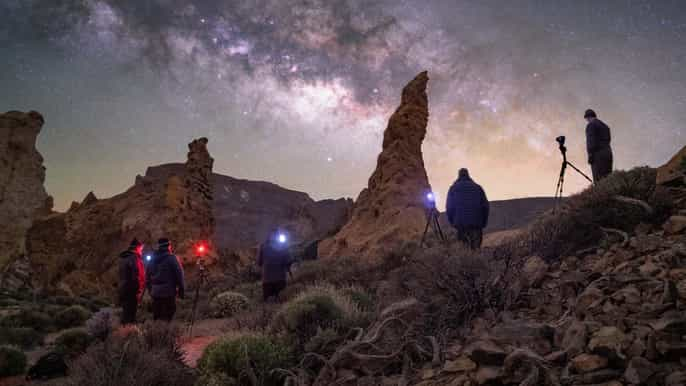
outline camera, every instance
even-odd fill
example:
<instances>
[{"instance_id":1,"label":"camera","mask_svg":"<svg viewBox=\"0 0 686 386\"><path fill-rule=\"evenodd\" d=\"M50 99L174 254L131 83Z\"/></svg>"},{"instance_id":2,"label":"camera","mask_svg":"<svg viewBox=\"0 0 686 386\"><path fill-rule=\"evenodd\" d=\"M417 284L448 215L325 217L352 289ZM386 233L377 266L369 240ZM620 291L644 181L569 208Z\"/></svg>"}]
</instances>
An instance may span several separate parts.
<instances>
[{"instance_id":1,"label":"camera","mask_svg":"<svg viewBox=\"0 0 686 386\"><path fill-rule=\"evenodd\" d=\"M561 145L559 146L563 146L565 143L566 137L564 136L558 136L556 139L556 141Z\"/></svg>"}]
</instances>

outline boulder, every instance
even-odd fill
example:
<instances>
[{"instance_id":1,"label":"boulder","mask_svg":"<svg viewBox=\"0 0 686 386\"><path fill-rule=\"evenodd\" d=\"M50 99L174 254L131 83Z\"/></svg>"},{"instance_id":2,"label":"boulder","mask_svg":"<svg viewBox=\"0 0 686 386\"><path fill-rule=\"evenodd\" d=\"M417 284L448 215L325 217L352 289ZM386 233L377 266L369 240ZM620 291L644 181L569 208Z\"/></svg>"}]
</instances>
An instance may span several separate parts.
<instances>
[{"instance_id":1,"label":"boulder","mask_svg":"<svg viewBox=\"0 0 686 386\"><path fill-rule=\"evenodd\" d=\"M499 367L484 366L480 366L478 370L474 375L474 379L478 385L488 384L497 380L500 376Z\"/></svg>"},{"instance_id":2,"label":"boulder","mask_svg":"<svg viewBox=\"0 0 686 386\"><path fill-rule=\"evenodd\" d=\"M320 255L324 257L347 256L357 256L361 259L372 262L401 251L406 244L420 241L426 222L426 211L425 198L427 193L431 191L424 165L421 148L425 136L428 119L428 99L426 91L428 77L426 72L422 72L406 85L402 92L400 105L392 115L385 131L381 152L378 158L376 168L369 180L368 187L361 192L355 202L350 219L335 236L320 243Z\"/></svg>"},{"instance_id":3,"label":"boulder","mask_svg":"<svg viewBox=\"0 0 686 386\"><path fill-rule=\"evenodd\" d=\"M640 357L633 357L630 361L624 373L623 378L629 383L638 385L643 384L648 380L648 378L656 372L656 366L651 362L644 358Z\"/></svg>"},{"instance_id":4,"label":"boulder","mask_svg":"<svg viewBox=\"0 0 686 386\"><path fill-rule=\"evenodd\" d=\"M665 164L657 169L656 182L659 185L674 185L683 184L684 180L684 158L686 158L686 146L685 146L680 150Z\"/></svg>"},{"instance_id":5,"label":"boulder","mask_svg":"<svg viewBox=\"0 0 686 386\"><path fill-rule=\"evenodd\" d=\"M663 228L666 234L678 234L683 232L686 228L686 216L680 215L671 216L664 224Z\"/></svg>"},{"instance_id":6,"label":"boulder","mask_svg":"<svg viewBox=\"0 0 686 386\"><path fill-rule=\"evenodd\" d=\"M586 347L588 339L588 333L586 325L578 320L574 320L566 330L562 339L561 346L569 356L575 356L583 352Z\"/></svg>"},{"instance_id":7,"label":"boulder","mask_svg":"<svg viewBox=\"0 0 686 386\"><path fill-rule=\"evenodd\" d=\"M491 341L487 340L480 340L468 345L465 349L465 353L473 360L481 366L497 366L502 365L507 355L507 354L502 348Z\"/></svg>"},{"instance_id":8,"label":"boulder","mask_svg":"<svg viewBox=\"0 0 686 386\"><path fill-rule=\"evenodd\" d=\"M533 287L538 287L541 283L545 277L547 272L548 272L549 266L541 257L537 256L532 256L527 258L525 262L521 272L523 281L525 285Z\"/></svg>"},{"instance_id":9,"label":"boulder","mask_svg":"<svg viewBox=\"0 0 686 386\"><path fill-rule=\"evenodd\" d=\"M608 363L608 359L604 357L598 355L588 354L584 353L576 356L571 361L571 368L577 373L581 373L581 374L599 370L607 367Z\"/></svg>"},{"instance_id":10,"label":"boulder","mask_svg":"<svg viewBox=\"0 0 686 386\"><path fill-rule=\"evenodd\" d=\"M469 358L465 356L461 356L454 360L450 361L446 361L443 367L443 371L448 372L463 372L472 371L476 369L477 367L476 363Z\"/></svg>"},{"instance_id":11,"label":"boulder","mask_svg":"<svg viewBox=\"0 0 686 386\"><path fill-rule=\"evenodd\" d=\"M627 344L627 340L626 335L617 328L615 327L608 326L600 328L600 330L593 334L588 345L588 349L592 352L606 357L611 360L619 359L623 359L625 356L623 352L624 348Z\"/></svg>"},{"instance_id":12,"label":"boulder","mask_svg":"<svg viewBox=\"0 0 686 386\"><path fill-rule=\"evenodd\" d=\"M665 386L681 386L686 385L686 371L677 371L672 373L665 378Z\"/></svg>"}]
</instances>

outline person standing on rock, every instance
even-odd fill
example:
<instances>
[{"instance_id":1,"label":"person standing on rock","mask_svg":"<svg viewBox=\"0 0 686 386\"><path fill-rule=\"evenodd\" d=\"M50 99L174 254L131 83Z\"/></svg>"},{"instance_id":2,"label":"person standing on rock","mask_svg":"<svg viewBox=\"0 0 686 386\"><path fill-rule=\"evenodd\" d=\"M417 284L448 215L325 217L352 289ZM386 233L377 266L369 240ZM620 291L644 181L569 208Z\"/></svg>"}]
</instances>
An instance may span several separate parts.
<instances>
[{"instance_id":1,"label":"person standing on rock","mask_svg":"<svg viewBox=\"0 0 686 386\"><path fill-rule=\"evenodd\" d=\"M488 222L489 212L490 207L489 202L482 187L472 180L467 169L464 168L459 170L458 178L450 188L447 196L446 211L450 223L457 231L459 240L473 250L481 247L483 236L483 228L485 228Z\"/></svg>"},{"instance_id":2,"label":"person standing on rock","mask_svg":"<svg viewBox=\"0 0 686 386\"><path fill-rule=\"evenodd\" d=\"M596 114L591 108L585 111L584 117L588 123L586 127L586 133L588 161L591 166L594 182L596 183L611 173L613 166L613 155L610 144L611 140L611 135L609 126L602 121L598 119Z\"/></svg>"},{"instance_id":3,"label":"person standing on rock","mask_svg":"<svg viewBox=\"0 0 686 386\"><path fill-rule=\"evenodd\" d=\"M119 298L122 309L121 324L135 324L138 305L141 301L142 294L145 287L145 270L141 256L144 245L135 238L131 242L129 248L120 254L119 267Z\"/></svg>"},{"instance_id":4,"label":"person standing on rock","mask_svg":"<svg viewBox=\"0 0 686 386\"><path fill-rule=\"evenodd\" d=\"M148 290L152 298L153 319L158 320L171 321L176 311L176 297L183 299L185 290L183 269L177 257L172 252L172 246L170 242L167 238L162 238L158 240L158 249L153 260L150 264L147 273Z\"/></svg>"},{"instance_id":5,"label":"person standing on rock","mask_svg":"<svg viewBox=\"0 0 686 386\"><path fill-rule=\"evenodd\" d=\"M277 231L270 232L268 239L260 246L260 250L257 259L257 263L262 269L263 300L266 302L272 297L278 299L281 291L286 287L287 273L289 273L292 262L292 258L288 248L286 235Z\"/></svg>"}]
</instances>

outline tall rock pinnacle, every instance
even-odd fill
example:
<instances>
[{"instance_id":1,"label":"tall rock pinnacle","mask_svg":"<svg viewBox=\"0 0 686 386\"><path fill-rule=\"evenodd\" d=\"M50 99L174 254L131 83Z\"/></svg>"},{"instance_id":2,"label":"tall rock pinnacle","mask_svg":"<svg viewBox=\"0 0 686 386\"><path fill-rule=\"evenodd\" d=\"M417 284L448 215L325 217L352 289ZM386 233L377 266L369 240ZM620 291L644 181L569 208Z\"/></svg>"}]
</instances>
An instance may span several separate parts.
<instances>
[{"instance_id":1,"label":"tall rock pinnacle","mask_svg":"<svg viewBox=\"0 0 686 386\"><path fill-rule=\"evenodd\" d=\"M52 208L52 200L47 194L44 188L45 170L42 157L35 147L37 137L44 123L43 117L38 113L34 111L27 113L16 111L11 111L0 115L0 229L0 269L11 259L24 254L25 244L25 236L33 221L43 210L48 211Z\"/></svg>"},{"instance_id":2,"label":"tall rock pinnacle","mask_svg":"<svg viewBox=\"0 0 686 386\"><path fill-rule=\"evenodd\" d=\"M398 250L408 241L419 241L426 222L424 196L431 190L425 169L421 150L421 146L426 134L428 118L428 99L426 91L428 79L427 72L422 72L406 85L402 92L401 103L391 117L384 134L382 150L378 158L376 168L369 180L368 187L361 192L354 205L352 216L348 223L332 238L324 241L320 244L320 256L327 257L352 255L373 260Z\"/></svg>"}]
</instances>

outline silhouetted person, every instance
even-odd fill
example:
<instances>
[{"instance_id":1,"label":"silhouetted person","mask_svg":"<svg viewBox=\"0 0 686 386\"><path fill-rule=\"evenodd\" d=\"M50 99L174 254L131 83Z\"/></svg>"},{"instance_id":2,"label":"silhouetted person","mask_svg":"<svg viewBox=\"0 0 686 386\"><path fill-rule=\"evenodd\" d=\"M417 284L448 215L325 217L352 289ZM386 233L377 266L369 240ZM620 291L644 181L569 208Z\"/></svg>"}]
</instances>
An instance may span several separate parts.
<instances>
[{"instance_id":1,"label":"silhouetted person","mask_svg":"<svg viewBox=\"0 0 686 386\"><path fill-rule=\"evenodd\" d=\"M131 324L136 323L136 315L139 302L140 303L145 285L145 270L141 256L143 245L135 237L130 244L129 248L120 254L119 265L119 298L122 309L121 324Z\"/></svg>"},{"instance_id":2,"label":"silhouetted person","mask_svg":"<svg viewBox=\"0 0 686 386\"><path fill-rule=\"evenodd\" d=\"M270 233L268 238L260 247L257 263L262 269L263 300L266 302L271 297L278 299L280 293L286 286L287 274L290 270L292 262L292 258L288 248L286 236L276 231Z\"/></svg>"},{"instance_id":3,"label":"silhouetted person","mask_svg":"<svg viewBox=\"0 0 686 386\"><path fill-rule=\"evenodd\" d=\"M586 133L588 161L591 166L594 182L597 182L611 173L613 166L613 155L610 144L611 140L610 128L605 123L598 119L596 114L593 110L589 109L585 112L584 117L588 123L586 127Z\"/></svg>"},{"instance_id":4,"label":"silhouetted person","mask_svg":"<svg viewBox=\"0 0 686 386\"><path fill-rule=\"evenodd\" d=\"M158 239L158 249L155 254L152 262L148 265L147 276L148 289L152 298L153 320L160 320L171 321L176 311L176 295L183 300L185 291L183 269L177 257L172 252L172 247L170 241L165 238Z\"/></svg>"},{"instance_id":5,"label":"silhouetted person","mask_svg":"<svg viewBox=\"0 0 686 386\"><path fill-rule=\"evenodd\" d=\"M481 186L474 182L469 175L468 169L459 169L459 175L457 179L450 188L447 196L446 211L450 223L457 231L459 240L472 249L477 249L481 247L483 235L483 229L487 226L489 214L489 203L484 191Z\"/></svg>"}]
</instances>

